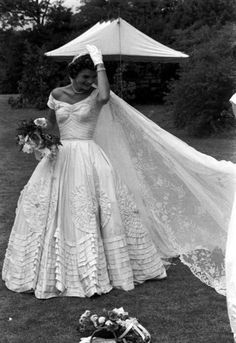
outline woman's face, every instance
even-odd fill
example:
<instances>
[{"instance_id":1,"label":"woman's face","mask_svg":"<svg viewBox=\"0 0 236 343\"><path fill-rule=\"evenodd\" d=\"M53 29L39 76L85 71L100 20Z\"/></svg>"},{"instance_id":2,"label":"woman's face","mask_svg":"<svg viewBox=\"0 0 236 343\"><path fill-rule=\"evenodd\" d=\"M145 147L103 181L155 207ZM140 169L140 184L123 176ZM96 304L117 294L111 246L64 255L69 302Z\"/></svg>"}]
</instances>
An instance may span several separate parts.
<instances>
[{"instance_id":1,"label":"woman's face","mask_svg":"<svg viewBox=\"0 0 236 343\"><path fill-rule=\"evenodd\" d=\"M96 80L97 75L96 72L89 69L83 69L83 70L79 72L79 73L74 80L76 84L76 88L79 90L84 90L86 91L90 89L92 85Z\"/></svg>"}]
</instances>

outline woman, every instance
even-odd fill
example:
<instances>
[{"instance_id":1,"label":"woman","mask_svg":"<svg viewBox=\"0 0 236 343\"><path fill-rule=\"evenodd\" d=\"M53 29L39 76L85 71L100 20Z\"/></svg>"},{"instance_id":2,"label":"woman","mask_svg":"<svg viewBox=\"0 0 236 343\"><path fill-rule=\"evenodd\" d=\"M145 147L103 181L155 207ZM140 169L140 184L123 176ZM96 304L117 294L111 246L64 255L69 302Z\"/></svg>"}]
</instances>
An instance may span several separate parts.
<instances>
[{"instance_id":1,"label":"woman","mask_svg":"<svg viewBox=\"0 0 236 343\"><path fill-rule=\"evenodd\" d=\"M41 160L23 191L19 200L16 216L7 251L3 269L3 278L8 288L17 292L34 291L36 298L48 298L58 296L75 296L82 297L109 292L114 287L130 291L138 283L154 278L161 279L166 277L165 267L147 230L142 223L131 193L115 173L109 160L103 150L92 140L100 110L109 99L110 90L100 51L95 46L88 46L89 53L75 58L68 68L71 83L64 87L54 89L49 98L48 105L50 109L49 126L54 126L57 120L62 144L55 163L45 158ZM93 86L97 78L97 89Z\"/></svg>"},{"instance_id":2,"label":"woman","mask_svg":"<svg viewBox=\"0 0 236 343\"><path fill-rule=\"evenodd\" d=\"M47 298L55 296L90 296L107 292L116 287L126 290L132 289L135 284L151 278L161 279L167 277L164 265L169 258L177 255L200 280L213 287L220 293L225 293L225 280L224 259L227 231L233 203L236 170L233 163L214 159L197 151L162 129L111 92L109 97L109 89L101 54L95 47L87 46L93 63L85 55L75 58L69 68L71 85L52 91L47 104L51 109L50 123L58 123L63 146L60 148L55 165L45 158L40 162L20 197L15 221L11 235L3 269L3 277L8 288L19 292L33 290L37 298ZM97 75L97 89L92 87Z\"/></svg>"}]
</instances>

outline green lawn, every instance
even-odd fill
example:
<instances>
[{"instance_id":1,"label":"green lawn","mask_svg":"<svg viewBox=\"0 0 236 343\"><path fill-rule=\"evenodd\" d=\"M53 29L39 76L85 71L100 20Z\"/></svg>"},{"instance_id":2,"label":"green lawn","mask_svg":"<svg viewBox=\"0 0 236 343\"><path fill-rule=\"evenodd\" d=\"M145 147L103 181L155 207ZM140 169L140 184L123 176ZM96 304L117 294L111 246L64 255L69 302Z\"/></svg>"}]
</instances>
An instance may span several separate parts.
<instances>
[{"instance_id":1,"label":"green lawn","mask_svg":"<svg viewBox=\"0 0 236 343\"><path fill-rule=\"evenodd\" d=\"M176 260L169 270L167 279L163 281L149 281L129 292L114 290L108 294L98 297L86 299L76 298L55 298L47 300L39 300L30 294L16 294L5 288L4 283L0 280L0 343L72 343L79 342L79 335L76 329L80 315L87 309L97 312L104 307L110 309L123 306L132 316L136 316L150 332L153 338L153 343L232 343L233 341L228 320L225 298L219 295L212 289L203 284L191 274L188 269ZM14 217L17 199L20 191L34 169L36 162L33 157L19 152L14 142L15 129L17 120L32 117L44 116L44 113L33 110L12 110L7 104L7 96L0 96L0 173L1 189L0 214L1 218L0 225L1 232L0 239L0 248L1 266ZM219 139L193 140L185 136L184 139L199 149L216 157L235 161L236 140L224 138ZM163 114L163 107L146 106L141 109L161 125L176 133L171 123L171 119Z\"/></svg>"}]
</instances>

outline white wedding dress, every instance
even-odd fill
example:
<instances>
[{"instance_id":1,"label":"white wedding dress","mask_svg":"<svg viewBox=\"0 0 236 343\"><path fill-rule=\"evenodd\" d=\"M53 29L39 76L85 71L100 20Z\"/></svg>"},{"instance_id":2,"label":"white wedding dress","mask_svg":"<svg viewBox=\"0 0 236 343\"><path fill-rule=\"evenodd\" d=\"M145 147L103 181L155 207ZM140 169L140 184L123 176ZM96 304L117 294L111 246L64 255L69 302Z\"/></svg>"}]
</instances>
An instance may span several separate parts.
<instances>
[{"instance_id":1,"label":"white wedding dress","mask_svg":"<svg viewBox=\"0 0 236 343\"><path fill-rule=\"evenodd\" d=\"M161 128L111 92L110 100L101 110L97 107L96 88L88 98L73 105L56 100L50 95L48 105L55 110L63 146L61 147L56 162L52 163L46 158L40 161L19 199L16 216L4 262L3 275L7 287L18 292L33 290L37 298L47 298L55 296L87 296L109 292L113 286L127 290L132 289L135 284L151 278L162 278L166 276L164 265L169 258L178 256L201 281L214 288L221 294L225 294L225 252L228 228L232 210L236 181L236 167L232 162L220 161L199 152Z\"/></svg>"},{"instance_id":2,"label":"white wedding dress","mask_svg":"<svg viewBox=\"0 0 236 343\"><path fill-rule=\"evenodd\" d=\"M48 106L55 109L62 143L56 161L52 162L46 158L41 160L19 198L15 221L11 234L3 268L3 278L8 288L17 292L23 292L33 290L37 298L48 298L58 296L75 296L82 297L109 292L113 287L129 290L133 289L135 283L141 283L148 279L166 277L166 272L157 250L141 220L132 194L113 169L109 159L100 147L94 142L93 137L100 109L96 100L97 90L95 89L89 97L72 105L55 99L50 95Z\"/></svg>"}]
</instances>

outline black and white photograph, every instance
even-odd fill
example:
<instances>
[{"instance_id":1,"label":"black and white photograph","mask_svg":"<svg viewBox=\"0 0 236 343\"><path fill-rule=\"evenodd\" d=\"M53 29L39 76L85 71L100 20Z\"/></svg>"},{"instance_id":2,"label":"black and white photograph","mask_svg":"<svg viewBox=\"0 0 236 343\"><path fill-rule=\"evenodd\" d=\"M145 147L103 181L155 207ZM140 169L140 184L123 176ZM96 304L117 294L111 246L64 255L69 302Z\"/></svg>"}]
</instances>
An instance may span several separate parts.
<instances>
[{"instance_id":1,"label":"black and white photograph","mask_svg":"<svg viewBox=\"0 0 236 343\"><path fill-rule=\"evenodd\" d=\"M0 343L236 343L236 0L0 0L0 258Z\"/></svg>"}]
</instances>

